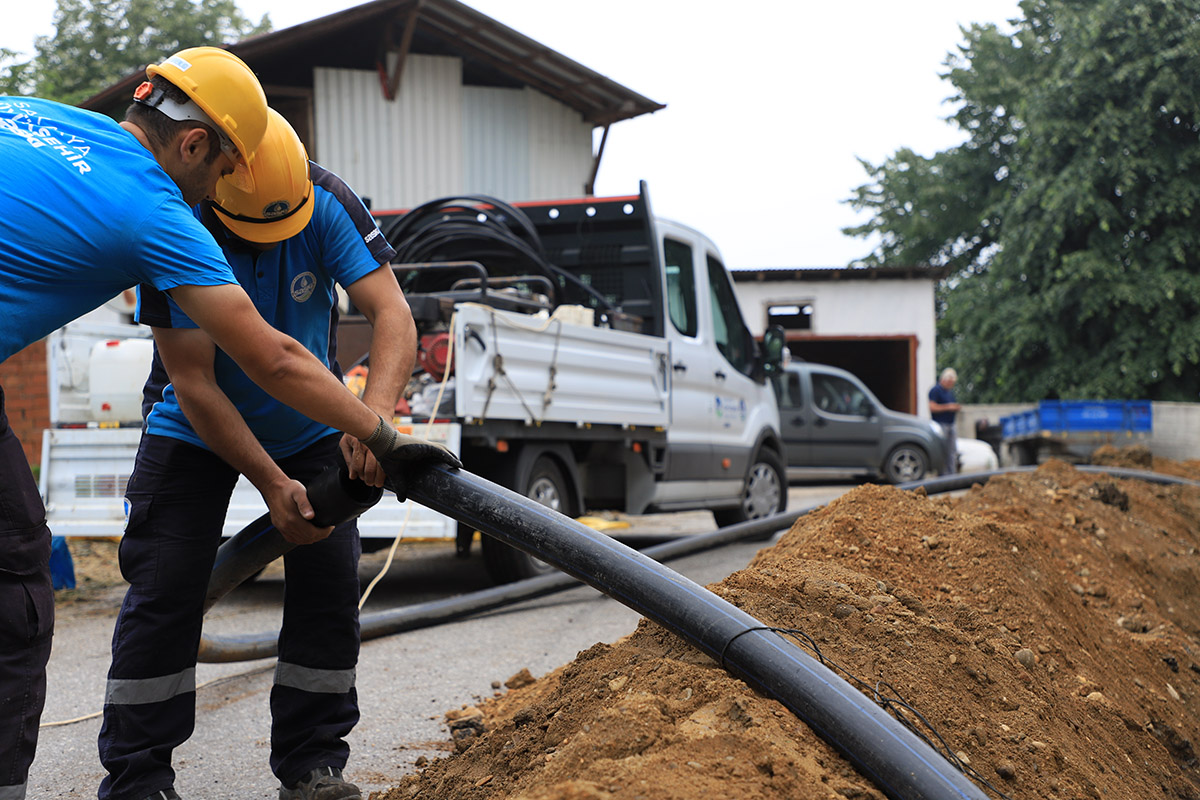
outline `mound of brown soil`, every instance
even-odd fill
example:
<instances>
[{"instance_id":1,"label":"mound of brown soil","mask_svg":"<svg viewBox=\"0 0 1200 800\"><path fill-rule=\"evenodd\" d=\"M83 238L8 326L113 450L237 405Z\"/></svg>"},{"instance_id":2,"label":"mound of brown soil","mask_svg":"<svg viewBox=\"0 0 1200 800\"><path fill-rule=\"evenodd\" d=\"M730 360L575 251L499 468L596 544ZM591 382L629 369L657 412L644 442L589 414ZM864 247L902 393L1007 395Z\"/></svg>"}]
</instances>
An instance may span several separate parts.
<instances>
[{"instance_id":1,"label":"mound of brown soil","mask_svg":"<svg viewBox=\"0 0 1200 800\"><path fill-rule=\"evenodd\" d=\"M955 498L933 498L879 486L863 486L805 518L746 568L709 588L769 625L804 631L821 654L872 688L915 707L995 798L1199 798L1200 620L1200 488L1109 478L1053 461L1032 473L997 478ZM880 798L883 794L780 704L758 695L670 633L644 620L633 634L614 644L597 644L564 667L479 707L455 711L451 723L459 750L372 800L520 798L524 800L649 800L711 798ZM1174 473L1200 479L1195 463L1170 465Z\"/></svg>"}]
</instances>

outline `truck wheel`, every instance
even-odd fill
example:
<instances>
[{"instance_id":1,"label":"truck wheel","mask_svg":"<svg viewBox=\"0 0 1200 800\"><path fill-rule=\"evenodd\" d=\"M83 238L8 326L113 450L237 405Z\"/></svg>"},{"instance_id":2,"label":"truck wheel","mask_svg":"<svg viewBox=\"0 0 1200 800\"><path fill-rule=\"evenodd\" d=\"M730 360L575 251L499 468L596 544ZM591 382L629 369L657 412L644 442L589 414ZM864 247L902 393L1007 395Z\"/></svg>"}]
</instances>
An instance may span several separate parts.
<instances>
[{"instance_id":1,"label":"truck wheel","mask_svg":"<svg viewBox=\"0 0 1200 800\"><path fill-rule=\"evenodd\" d=\"M480 541L486 569L493 581L500 584L542 575L553 571L555 567L486 535ZM541 456L535 462L530 472L523 494L541 504L569 516L574 516L568 484L556 462L548 456Z\"/></svg>"},{"instance_id":2,"label":"truck wheel","mask_svg":"<svg viewBox=\"0 0 1200 800\"><path fill-rule=\"evenodd\" d=\"M714 510L713 514L718 527L725 527L742 522L764 518L784 511L787 505L786 472L780 457L770 450L761 449L756 455L747 473L740 503L736 508ZM770 539L772 533L755 539Z\"/></svg>"},{"instance_id":3,"label":"truck wheel","mask_svg":"<svg viewBox=\"0 0 1200 800\"><path fill-rule=\"evenodd\" d=\"M902 444L893 449L886 458L883 470L886 479L891 483L896 484L920 480L925 477L928 471L928 457L922 449L914 445Z\"/></svg>"}]
</instances>

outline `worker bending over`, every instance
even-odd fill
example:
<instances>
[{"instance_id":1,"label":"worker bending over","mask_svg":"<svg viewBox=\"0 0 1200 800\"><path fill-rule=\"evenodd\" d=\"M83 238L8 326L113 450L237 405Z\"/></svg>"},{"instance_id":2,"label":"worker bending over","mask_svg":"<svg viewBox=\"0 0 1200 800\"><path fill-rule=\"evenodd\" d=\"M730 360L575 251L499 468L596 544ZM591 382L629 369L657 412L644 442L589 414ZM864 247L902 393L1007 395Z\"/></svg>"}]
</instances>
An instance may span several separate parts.
<instances>
[{"instance_id":1,"label":"worker bending over","mask_svg":"<svg viewBox=\"0 0 1200 800\"><path fill-rule=\"evenodd\" d=\"M146 424L126 496L129 518L121 548L121 567L131 584L116 623L100 746L101 760L109 773L100 786L100 800L175 796L171 752L191 736L195 719L195 671L205 596L232 491L241 473L263 494L274 524L288 541L301 545L286 553L284 615L270 705L272 715L270 765L281 784L279 797L307 800L357 800L361 792L341 777L349 753L346 737L359 719L354 673L359 647L358 611L360 543L355 522L318 529L299 514L291 494L337 460L339 445L352 474L380 487L385 477L373 455L359 441L284 406L262 391L165 293L141 287L137 318L153 327L156 353L143 408ZM310 162L299 138L284 118L273 110L253 167L254 190L246 193L227 181L218 184L215 201L196 208L263 318L301 343L340 379L331 336L337 321L337 282L372 324L371 367L363 400L379 415L390 420L414 364L417 330L388 261L395 254L356 195L336 175Z\"/></svg>"},{"instance_id":2,"label":"worker bending over","mask_svg":"<svg viewBox=\"0 0 1200 800\"><path fill-rule=\"evenodd\" d=\"M284 404L361 440L376 454L391 480L400 484L413 462L431 460L457 464L453 454L401 433L346 390L326 366L292 338L268 326L239 284L211 236L193 215L190 207L214 192L217 179L226 174L247 187L249 165L268 125L266 99L258 79L238 57L216 47L185 49L147 70L149 80L140 85L123 122L40 98L0 96L0 243L0 362L138 283L166 292L256 382ZM54 617L49 561L51 535L42 502L21 445L9 426L0 391L0 799L25 800L44 702ZM313 513L304 493L291 497L302 517Z\"/></svg>"}]
</instances>

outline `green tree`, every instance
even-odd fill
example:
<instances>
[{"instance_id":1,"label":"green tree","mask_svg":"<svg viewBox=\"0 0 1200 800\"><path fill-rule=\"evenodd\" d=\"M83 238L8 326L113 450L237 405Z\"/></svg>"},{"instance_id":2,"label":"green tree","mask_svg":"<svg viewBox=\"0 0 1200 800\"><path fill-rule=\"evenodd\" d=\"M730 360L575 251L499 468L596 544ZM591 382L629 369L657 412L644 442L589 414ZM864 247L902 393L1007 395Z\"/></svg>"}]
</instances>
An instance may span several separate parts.
<instances>
[{"instance_id":1,"label":"green tree","mask_svg":"<svg viewBox=\"0 0 1200 800\"><path fill-rule=\"evenodd\" d=\"M34 95L73 104L84 100L109 85L177 50L192 46L226 44L272 28L267 15L254 25L242 13L234 0L57 0L54 35L35 38L33 59L18 61L14 52L0 49L0 93Z\"/></svg>"},{"instance_id":2,"label":"green tree","mask_svg":"<svg viewBox=\"0 0 1200 800\"><path fill-rule=\"evenodd\" d=\"M863 163L872 182L858 188L849 203L872 214L872 220L845 233L880 236L881 245L861 263L949 265L952 274L939 288L938 361L958 368L964 399L975 401L1030 401L1043 398L1124 397L1195 401L1200 387L1200 55L1200 0L1022 0L1013 32L1005 35L992 25L964 29L965 43L946 62L958 109L951 120L965 132L966 143L925 159L904 149L879 166Z\"/></svg>"}]
</instances>

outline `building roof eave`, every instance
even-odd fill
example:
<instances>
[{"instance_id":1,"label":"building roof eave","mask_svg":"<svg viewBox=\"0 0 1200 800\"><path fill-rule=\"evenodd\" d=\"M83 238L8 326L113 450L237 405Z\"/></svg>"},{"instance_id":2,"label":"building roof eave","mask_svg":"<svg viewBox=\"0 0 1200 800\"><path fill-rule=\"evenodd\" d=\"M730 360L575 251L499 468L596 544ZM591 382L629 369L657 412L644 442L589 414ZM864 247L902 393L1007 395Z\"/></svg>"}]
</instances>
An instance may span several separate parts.
<instances>
[{"instance_id":1,"label":"building roof eave","mask_svg":"<svg viewBox=\"0 0 1200 800\"><path fill-rule=\"evenodd\" d=\"M314 66L348 66L376 69L383 54L396 45L388 40L392 31L413 19L416 36L410 31L411 53L453 55L463 59L465 82L478 75L534 89L579 112L583 119L598 127L664 109L664 105L641 95L456 0L376 0L280 30L254 36L226 46L262 75L283 70L279 62L290 59L285 68L309 76ZM82 102L81 107L98 110L111 109L126 101L145 73L141 69ZM317 47L318 43L333 41L335 47ZM290 62L303 61L307 71ZM264 78L264 85L277 82Z\"/></svg>"}]
</instances>

